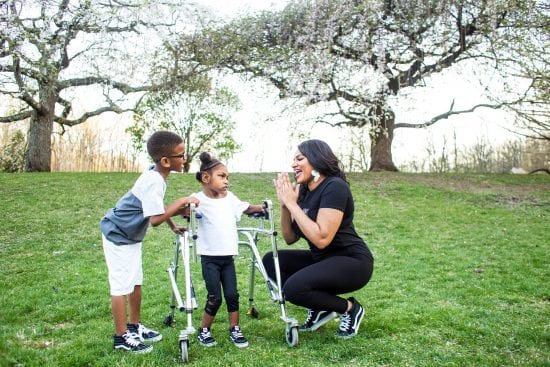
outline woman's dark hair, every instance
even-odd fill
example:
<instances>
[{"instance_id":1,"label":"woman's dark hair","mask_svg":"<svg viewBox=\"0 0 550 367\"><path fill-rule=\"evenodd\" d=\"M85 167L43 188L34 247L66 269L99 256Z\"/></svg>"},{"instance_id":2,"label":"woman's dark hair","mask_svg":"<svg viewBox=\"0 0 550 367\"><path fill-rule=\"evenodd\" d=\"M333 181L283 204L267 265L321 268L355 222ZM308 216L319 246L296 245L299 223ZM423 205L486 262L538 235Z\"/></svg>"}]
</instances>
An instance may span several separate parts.
<instances>
[{"instance_id":1,"label":"woman's dark hair","mask_svg":"<svg viewBox=\"0 0 550 367\"><path fill-rule=\"evenodd\" d=\"M199 160L200 158L201 164L199 170L195 175L196 179L200 182L202 182L202 173L211 171L215 166L222 164L222 162L217 159L212 157L208 152L202 152L200 155Z\"/></svg>"},{"instance_id":2,"label":"woman's dark hair","mask_svg":"<svg viewBox=\"0 0 550 367\"><path fill-rule=\"evenodd\" d=\"M178 135L172 132L168 131L157 131L151 135L147 142L147 149L148 153L152 159L155 163L159 161L163 157L167 157L172 155L177 146L183 142L183 139Z\"/></svg>"},{"instance_id":3,"label":"woman's dark hair","mask_svg":"<svg viewBox=\"0 0 550 367\"><path fill-rule=\"evenodd\" d=\"M303 142L298 145L299 152L307 158L312 167L320 173L326 176L336 176L341 178L345 181L348 182L341 163L335 155L329 145L324 141L316 139L311 139Z\"/></svg>"}]
</instances>

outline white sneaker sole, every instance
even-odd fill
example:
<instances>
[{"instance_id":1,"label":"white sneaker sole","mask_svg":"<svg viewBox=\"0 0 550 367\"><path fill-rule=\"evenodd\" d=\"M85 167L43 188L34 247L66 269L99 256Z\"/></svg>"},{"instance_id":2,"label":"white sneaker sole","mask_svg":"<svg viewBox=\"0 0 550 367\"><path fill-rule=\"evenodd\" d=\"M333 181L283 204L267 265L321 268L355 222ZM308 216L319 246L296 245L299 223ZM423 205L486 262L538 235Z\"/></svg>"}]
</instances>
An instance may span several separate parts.
<instances>
[{"instance_id":1,"label":"white sneaker sole","mask_svg":"<svg viewBox=\"0 0 550 367\"><path fill-rule=\"evenodd\" d=\"M244 343L237 343L233 342L234 345L239 348L247 348L249 346L248 342Z\"/></svg>"},{"instance_id":2,"label":"white sneaker sole","mask_svg":"<svg viewBox=\"0 0 550 367\"><path fill-rule=\"evenodd\" d=\"M317 322L309 328L305 329L299 329L300 332L310 332L315 331L324 325L337 317L337 313L335 312L331 312Z\"/></svg>"},{"instance_id":3,"label":"white sneaker sole","mask_svg":"<svg viewBox=\"0 0 550 367\"><path fill-rule=\"evenodd\" d=\"M207 348L212 347L217 345L217 342L209 343L203 343L199 341L199 345L200 345Z\"/></svg>"},{"instance_id":4,"label":"white sneaker sole","mask_svg":"<svg viewBox=\"0 0 550 367\"><path fill-rule=\"evenodd\" d=\"M150 338L143 338L143 342L156 342L162 340L162 335L157 335L156 337Z\"/></svg>"},{"instance_id":5,"label":"white sneaker sole","mask_svg":"<svg viewBox=\"0 0 550 367\"><path fill-rule=\"evenodd\" d=\"M123 347L114 347L115 351L122 351L127 352L133 354L143 354L151 352L153 349L153 347L141 349L142 350L133 350L127 347L121 346Z\"/></svg>"}]
</instances>

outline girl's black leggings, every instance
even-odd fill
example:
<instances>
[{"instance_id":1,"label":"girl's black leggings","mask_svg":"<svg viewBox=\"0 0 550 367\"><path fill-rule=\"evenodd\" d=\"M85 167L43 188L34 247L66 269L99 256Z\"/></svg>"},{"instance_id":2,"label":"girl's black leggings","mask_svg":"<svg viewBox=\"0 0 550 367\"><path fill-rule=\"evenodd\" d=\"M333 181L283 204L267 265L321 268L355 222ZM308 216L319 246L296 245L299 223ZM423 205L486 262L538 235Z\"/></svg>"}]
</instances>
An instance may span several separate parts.
<instances>
[{"instance_id":1,"label":"girl's black leggings","mask_svg":"<svg viewBox=\"0 0 550 367\"><path fill-rule=\"evenodd\" d=\"M280 250L278 254L284 298L294 304L316 310L336 311L343 314L347 309L347 300L337 295L358 290L367 284L371 277L373 269L373 260L365 255L343 256L334 256L315 262L309 250ZM262 262L270 278L275 280L275 268L273 260L273 253L269 252L263 258Z\"/></svg>"},{"instance_id":2,"label":"girl's black leggings","mask_svg":"<svg viewBox=\"0 0 550 367\"><path fill-rule=\"evenodd\" d=\"M227 304L227 311L232 312L239 311L239 294L237 290L237 283L236 274L233 256L206 256L201 256L202 272L203 277L208 294L205 308L205 312L211 316L215 317L222 303L222 286L223 288L223 295Z\"/></svg>"}]
</instances>

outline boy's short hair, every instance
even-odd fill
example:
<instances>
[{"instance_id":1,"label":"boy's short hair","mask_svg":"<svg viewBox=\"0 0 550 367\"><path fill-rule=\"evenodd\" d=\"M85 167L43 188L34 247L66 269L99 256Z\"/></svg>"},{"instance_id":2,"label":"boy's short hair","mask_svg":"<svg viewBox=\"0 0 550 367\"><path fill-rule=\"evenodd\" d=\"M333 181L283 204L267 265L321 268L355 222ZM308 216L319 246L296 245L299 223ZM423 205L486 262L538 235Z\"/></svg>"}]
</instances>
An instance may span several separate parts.
<instances>
[{"instance_id":1,"label":"boy's short hair","mask_svg":"<svg viewBox=\"0 0 550 367\"><path fill-rule=\"evenodd\" d=\"M176 147L184 141L179 135L169 131L157 131L151 135L147 141L147 149L148 153L154 162L158 162L163 157L168 157L172 155Z\"/></svg>"}]
</instances>

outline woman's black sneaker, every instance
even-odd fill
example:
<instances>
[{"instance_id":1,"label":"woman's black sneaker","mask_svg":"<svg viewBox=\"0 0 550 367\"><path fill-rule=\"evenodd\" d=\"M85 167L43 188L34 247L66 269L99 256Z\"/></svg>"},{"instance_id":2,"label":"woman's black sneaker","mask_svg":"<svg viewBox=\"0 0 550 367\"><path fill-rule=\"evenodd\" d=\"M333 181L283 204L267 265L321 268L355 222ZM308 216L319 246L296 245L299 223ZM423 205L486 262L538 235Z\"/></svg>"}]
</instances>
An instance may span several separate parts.
<instances>
[{"instance_id":1,"label":"woman's black sneaker","mask_svg":"<svg viewBox=\"0 0 550 367\"><path fill-rule=\"evenodd\" d=\"M350 311L346 312L340 316L340 323L339 327L337 331L337 336L341 338L350 338L356 335L359 329L359 327L364 315L364 310L357 300L353 298L347 299L352 302L353 305Z\"/></svg>"},{"instance_id":2,"label":"woman's black sneaker","mask_svg":"<svg viewBox=\"0 0 550 367\"><path fill-rule=\"evenodd\" d=\"M318 311L307 309L308 315L304 323L299 326L299 331L315 331L323 325L337 317L337 315L335 312L327 311Z\"/></svg>"}]
</instances>

